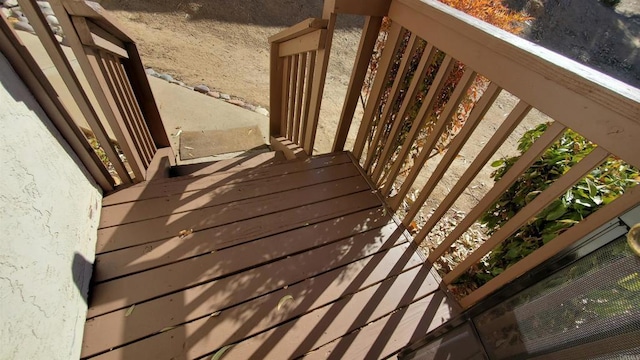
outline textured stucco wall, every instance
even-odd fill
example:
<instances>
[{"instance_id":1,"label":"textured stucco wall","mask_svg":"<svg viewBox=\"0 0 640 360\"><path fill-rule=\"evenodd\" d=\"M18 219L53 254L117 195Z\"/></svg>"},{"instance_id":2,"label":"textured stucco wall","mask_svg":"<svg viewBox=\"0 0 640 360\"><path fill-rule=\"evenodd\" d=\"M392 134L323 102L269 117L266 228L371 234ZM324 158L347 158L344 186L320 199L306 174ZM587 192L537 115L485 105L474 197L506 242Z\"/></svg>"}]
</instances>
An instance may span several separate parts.
<instances>
[{"instance_id":1,"label":"textured stucco wall","mask_svg":"<svg viewBox=\"0 0 640 360\"><path fill-rule=\"evenodd\" d=\"M4 57L0 53L0 230L0 359L78 359L86 311L86 296L94 254L102 193L81 167L72 152Z\"/></svg>"}]
</instances>

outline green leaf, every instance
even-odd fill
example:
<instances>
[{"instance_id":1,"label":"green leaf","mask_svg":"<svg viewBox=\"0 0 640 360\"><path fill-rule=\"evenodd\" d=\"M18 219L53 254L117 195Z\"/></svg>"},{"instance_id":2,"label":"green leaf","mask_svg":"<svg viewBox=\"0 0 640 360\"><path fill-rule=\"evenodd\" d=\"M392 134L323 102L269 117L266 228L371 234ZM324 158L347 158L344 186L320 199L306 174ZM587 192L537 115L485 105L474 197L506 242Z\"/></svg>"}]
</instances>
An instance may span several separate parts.
<instances>
[{"instance_id":1,"label":"green leaf","mask_svg":"<svg viewBox=\"0 0 640 360\"><path fill-rule=\"evenodd\" d=\"M223 347L214 354L211 358L211 360L220 360L229 349L235 345L233 344L231 344Z\"/></svg>"},{"instance_id":2,"label":"green leaf","mask_svg":"<svg viewBox=\"0 0 640 360\"><path fill-rule=\"evenodd\" d=\"M596 196L598 192L597 188L594 183L587 178L586 180L585 178L588 187L589 195L592 198Z\"/></svg>"},{"instance_id":3,"label":"green leaf","mask_svg":"<svg viewBox=\"0 0 640 360\"><path fill-rule=\"evenodd\" d=\"M551 210L546 216L546 220L549 221L555 220L559 218L566 213L567 209L562 202L558 202Z\"/></svg>"},{"instance_id":4,"label":"green leaf","mask_svg":"<svg viewBox=\"0 0 640 360\"><path fill-rule=\"evenodd\" d=\"M491 163L491 167L499 167L505 163L504 159L500 159L498 160L497 160Z\"/></svg>"}]
</instances>

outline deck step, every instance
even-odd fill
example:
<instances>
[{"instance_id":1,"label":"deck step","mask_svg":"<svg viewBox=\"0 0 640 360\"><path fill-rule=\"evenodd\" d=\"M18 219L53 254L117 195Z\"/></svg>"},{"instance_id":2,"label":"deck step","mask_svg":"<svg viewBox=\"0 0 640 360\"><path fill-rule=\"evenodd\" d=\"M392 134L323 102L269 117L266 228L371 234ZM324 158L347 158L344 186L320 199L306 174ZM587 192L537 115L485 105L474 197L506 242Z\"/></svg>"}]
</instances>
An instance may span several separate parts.
<instances>
[{"instance_id":1,"label":"deck step","mask_svg":"<svg viewBox=\"0 0 640 360\"><path fill-rule=\"evenodd\" d=\"M232 170L239 167L246 168L262 166L274 164L288 160L281 151L272 151L268 152L258 153L246 156L238 157L212 162L196 163L198 164L181 165L175 166L171 168L171 178L187 176L194 176L207 175L219 172Z\"/></svg>"}]
</instances>

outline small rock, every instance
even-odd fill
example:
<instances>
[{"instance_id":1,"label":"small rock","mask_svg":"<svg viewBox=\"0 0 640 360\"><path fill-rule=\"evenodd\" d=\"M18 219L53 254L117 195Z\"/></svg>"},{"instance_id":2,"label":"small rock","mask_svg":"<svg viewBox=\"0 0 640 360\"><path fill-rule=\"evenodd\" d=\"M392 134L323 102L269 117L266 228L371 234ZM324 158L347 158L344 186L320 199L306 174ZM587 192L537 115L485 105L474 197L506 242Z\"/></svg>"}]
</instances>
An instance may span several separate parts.
<instances>
[{"instance_id":1,"label":"small rock","mask_svg":"<svg viewBox=\"0 0 640 360\"><path fill-rule=\"evenodd\" d=\"M221 98L225 100L229 100L231 99L230 95L222 93L220 94L220 98Z\"/></svg>"},{"instance_id":2,"label":"small rock","mask_svg":"<svg viewBox=\"0 0 640 360\"><path fill-rule=\"evenodd\" d=\"M18 22L13 25L14 29L29 32L35 34L35 32L32 26L29 24L25 22Z\"/></svg>"},{"instance_id":3,"label":"small rock","mask_svg":"<svg viewBox=\"0 0 640 360\"><path fill-rule=\"evenodd\" d=\"M228 100L227 102L234 105L242 107L246 104L243 101L235 99L231 100Z\"/></svg>"},{"instance_id":4,"label":"small rock","mask_svg":"<svg viewBox=\"0 0 640 360\"><path fill-rule=\"evenodd\" d=\"M256 107L254 111L257 113L261 114L265 116L269 116L269 111L264 108L259 106L257 107Z\"/></svg>"},{"instance_id":5,"label":"small rock","mask_svg":"<svg viewBox=\"0 0 640 360\"><path fill-rule=\"evenodd\" d=\"M3 4L5 6L3 7L10 8L17 7L18 5L18 4L17 0L5 0Z\"/></svg>"},{"instance_id":6,"label":"small rock","mask_svg":"<svg viewBox=\"0 0 640 360\"><path fill-rule=\"evenodd\" d=\"M206 94L209 96L215 98L220 98L220 93L215 91L210 91Z\"/></svg>"},{"instance_id":7,"label":"small rock","mask_svg":"<svg viewBox=\"0 0 640 360\"><path fill-rule=\"evenodd\" d=\"M50 7L41 7L41 10L42 12L45 16L50 15L56 15Z\"/></svg>"},{"instance_id":8,"label":"small rock","mask_svg":"<svg viewBox=\"0 0 640 360\"><path fill-rule=\"evenodd\" d=\"M174 80L173 77L167 74L160 74L159 77L160 78L165 80L169 82L173 81Z\"/></svg>"},{"instance_id":9,"label":"small rock","mask_svg":"<svg viewBox=\"0 0 640 360\"><path fill-rule=\"evenodd\" d=\"M194 87L194 90L201 93L206 94L211 91L206 85L201 84Z\"/></svg>"},{"instance_id":10,"label":"small rock","mask_svg":"<svg viewBox=\"0 0 640 360\"><path fill-rule=\"evenodd\" d=\"M169 81L169 83L181 86L184 86L185 84L184 82L173 79Z\"/></svg>"},{"instance_id":11,"label":"small rock","mask_svg":"<svg viewBox=\"0 0 640 360\"><path fill-rule=\"evenodd\" d=\"M47 14L46 19L49 25L54 26L58 26L60 25L58 19L53 15L48 15Z\"/></svg>"},{"instance_id":12,"label":"small rock","mask_svg":"<svg viewBox=\"0 0 640 360\"><path fill-rule=\"evenodd\" d=\"M46 8L47 8L51 9L51 5L46 1L37 1L38 6L43 9Z\"/></svg>"},{"instance_id":13,"label":"small rock","mask_svg":"<svg viewBox=\"0 0 640 360\"><path fill-rule=\"evenodd\" d=\"M255 111L256 107L253 105L244 103L246 104L242 107L244 108L251 111Z\"/></svg>"},{"instance_id":14,"label":"small rock","mask_svg":"<svg viewBox=\"0 0 640 360\"><path fill-rule=\"evenodd\" d=\"M154 69L150 68L146 68L145 71L146 74L152 76L157 76L158 74Z\"/></svg>"},{"instance_id":15,"label":"small rock","mask_svg":"<svg viewBox=\"0 0 640 360\"><path fill-rule=\"evenodd\" d=\"M13 15L12 11L6 8L2 7L1 9L0 7L0 11L7 17L11 17Z\"/></svg>"}]
</instances>

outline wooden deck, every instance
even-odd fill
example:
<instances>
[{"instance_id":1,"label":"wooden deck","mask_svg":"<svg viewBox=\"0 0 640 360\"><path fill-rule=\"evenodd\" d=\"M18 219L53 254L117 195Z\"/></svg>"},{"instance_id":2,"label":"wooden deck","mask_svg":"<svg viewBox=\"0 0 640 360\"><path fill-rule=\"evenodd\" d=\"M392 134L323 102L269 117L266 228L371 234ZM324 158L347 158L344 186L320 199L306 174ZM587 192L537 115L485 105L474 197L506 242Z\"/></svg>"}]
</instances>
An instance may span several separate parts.
<instances>
[{"instance_id":1,"label":"wooden deck","mask_svg":"<svg viewBox=\"0 0 640 360\"><path fill-rule=\"evenodd\" d=\"M133 186L105 198L99 231L95 272L83 343L82 357L101 359L194 359L211 356L223 347L233 344L224 354L224 359L281 359L302 357L339 359L382 358L392 356L404 346L448 320L456 310L438 287L438 283L401 229L389 215L356 164L346 152L302 161L285 162L255 167L243 165L209 174L153 181Z\"/></svg>"}]
</instances>

